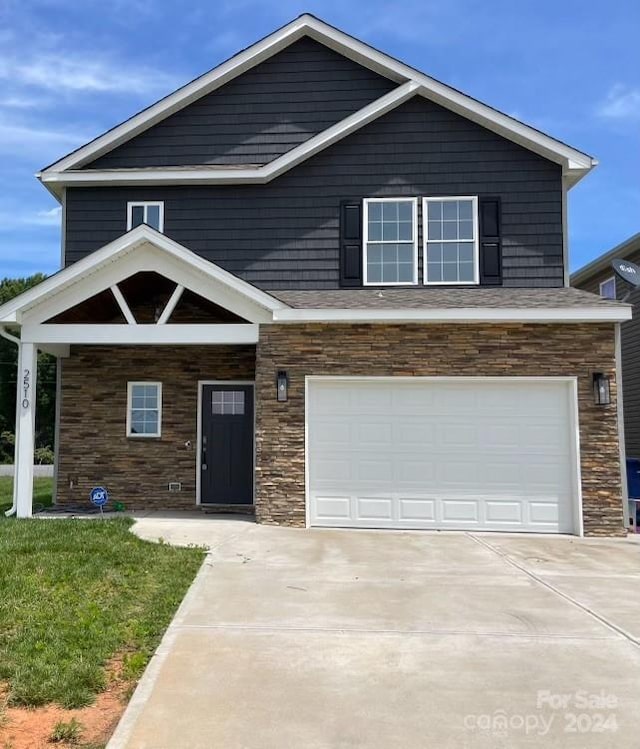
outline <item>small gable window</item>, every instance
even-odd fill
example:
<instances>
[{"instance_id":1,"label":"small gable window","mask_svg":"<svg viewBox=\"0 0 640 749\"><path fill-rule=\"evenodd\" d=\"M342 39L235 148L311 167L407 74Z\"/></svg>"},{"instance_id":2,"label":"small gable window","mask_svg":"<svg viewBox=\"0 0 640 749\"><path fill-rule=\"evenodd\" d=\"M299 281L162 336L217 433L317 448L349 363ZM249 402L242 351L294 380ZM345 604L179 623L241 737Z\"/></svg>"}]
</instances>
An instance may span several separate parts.
<instances>
[{"instance_id":1,"label":"small gable window","mask_svg":"<svg viewBox=\"0 0 640 749\"><path fill-rule=\"evenodd\" d=\"M616 299L616 282L615 277L612 277L600 283L599 287L600 295L602 298L614 300Z\"/></svg>"},{"instance_id":2,"label":"small gable window","mask_svg":"<svg viewBox=\"0 0 640 749\"><path fill-rule=\"evenodd\" d=\"M383 198L377 199L364 199L364 285L404 285L417 283L417 198L397 199Z\"/></svg>"},{"instance_id":3,"label":"small gable window","mask_svg":"<svg viewBox=\"0 0 640 749\"><path fill-rule=\"evenodd\" d=\"M424 283L429 284L479 284L478 243L478 220L477 197L444 197L442 198L425 198L423 203L424 239Z\"/></svg>"},{"instance_id":4,"label":"small gable window","mask_svg":"<svg viewBox=\"0 0 640 749\"><path fill-rule=\"evenodd\" d=\"M160 382L128 382L127 432L127 437L161 437L162 386Z\"/></svg>"},{"instance_id":5,"label":"small gable window","mask_svg":"<svg viewBox=\"0 0 640 749\"><path fill-rule=\"evenodd\" d=\"M145 224L162 233L164 226L164 202L128 202L127 207L127 231L133 229L142 224Z\"/></svg>"}]
</instances>

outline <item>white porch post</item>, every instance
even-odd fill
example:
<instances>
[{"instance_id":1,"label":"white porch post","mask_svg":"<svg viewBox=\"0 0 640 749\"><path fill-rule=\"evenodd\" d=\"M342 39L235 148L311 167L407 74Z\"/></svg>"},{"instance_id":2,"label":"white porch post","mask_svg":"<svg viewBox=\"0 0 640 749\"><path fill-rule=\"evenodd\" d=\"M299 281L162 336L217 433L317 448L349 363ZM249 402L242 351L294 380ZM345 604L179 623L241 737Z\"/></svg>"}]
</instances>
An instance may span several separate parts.
<instances>
[{"instance_id":1,"label":"white porch post","mask_svg":"<svg viewBox=\"0 0 640 749\"><path fill-rule=\"evenodd\" d=\"M33 343L21 341L19 350L17 380L17 395L15 456L14 495L16 501L17 517L22 518L32 517L33 476L35 424L37 365L37 346Z\"/></svg>"}]
</instances>

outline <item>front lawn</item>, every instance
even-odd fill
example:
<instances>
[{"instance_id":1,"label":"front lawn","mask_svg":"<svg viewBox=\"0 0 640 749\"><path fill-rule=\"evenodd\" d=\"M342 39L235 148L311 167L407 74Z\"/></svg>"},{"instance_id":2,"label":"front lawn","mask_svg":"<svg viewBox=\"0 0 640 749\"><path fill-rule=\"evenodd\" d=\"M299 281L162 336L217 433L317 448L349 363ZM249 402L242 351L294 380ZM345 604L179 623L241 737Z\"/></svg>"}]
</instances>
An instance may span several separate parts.
<instances>
[{"instance_id":1,"label":"front lawn","mask_svg":"<svg viewBox=\"0 0 640 749\"><path fill-rule=\"evenodd\" d=\"M114 660L122 664L127 678L134 679L140 675L201 564L205 552L194 548L179 548L142 541L129 531L131 519L120 518L107 520L54 519L8 520L0 523L0 680L7 684L10 704L36 706L53 702L65 707L88 705L106 685L105 667Z\"/></svg>"},{"instance_id":2,"label":"front lawn","mask_svg":"<svg viewBox=\"0 0 640 749\"><path fill-rule=\"evenodd\" d=\"M34 479L34 486L33 495L34 509L51 506L52 500L53 478L39 477ZM0 476L0 518L11 506L12 502L13 478L9 476Z\"/></svg>"}]
</instances>

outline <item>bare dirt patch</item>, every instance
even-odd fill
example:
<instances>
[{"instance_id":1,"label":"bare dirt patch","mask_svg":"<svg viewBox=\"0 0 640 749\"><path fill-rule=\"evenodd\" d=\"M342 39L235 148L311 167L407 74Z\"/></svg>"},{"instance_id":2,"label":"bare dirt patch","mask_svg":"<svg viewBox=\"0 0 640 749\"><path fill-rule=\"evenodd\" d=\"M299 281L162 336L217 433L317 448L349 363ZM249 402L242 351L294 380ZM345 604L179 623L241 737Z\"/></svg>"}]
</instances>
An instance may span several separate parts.
<instances>
[{"instance_id":1,"label":"bare dirt patch","mask_svg":"<svg viewBox=\"0 0 640 749\"><path fill-rule=\"evenodd\" d=\"M98 695L94 703L84 708L68 709L53 705L36 708L15 707L6 705L6 690L0 689L0 749L50 749L73 746L77 749L88 747L95 749L105 746L113 732L125 708L132 691L133 684L121 676L122 667L120 662L115 662L108 667L108 687ZM57 722L68 723L74 718L81 724L82 728L78 742L72 745L65 743L51 743L50 739Z\"/></svg>"}]
</instances>

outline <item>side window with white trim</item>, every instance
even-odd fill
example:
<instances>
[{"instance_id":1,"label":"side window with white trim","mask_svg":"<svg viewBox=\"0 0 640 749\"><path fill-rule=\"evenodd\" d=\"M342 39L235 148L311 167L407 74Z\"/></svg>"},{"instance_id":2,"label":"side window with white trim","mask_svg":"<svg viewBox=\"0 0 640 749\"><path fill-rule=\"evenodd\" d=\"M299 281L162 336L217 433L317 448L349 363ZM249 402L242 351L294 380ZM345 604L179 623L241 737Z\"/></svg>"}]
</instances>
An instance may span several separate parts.
<instances>
[{"instance_id":1,"label":"side window with white trim","mask_svg":"<svg viewBox=\"0 0 640 749\"><path fill-rule=\"evenodd\" d=\"M145 224L162 233L164 229L164 203L160 201L150 202L147 201L143 202L127 202L127 231L133 229L142 224Z\"/></svg>"},{"instance_id":2,"label":"side window with white trim","mask_svg":"<svg viewBox=\"0 0 640 749\"><path fill-rule=\"evenodd\" d=\"M417 284L418 265L417 260L417 198L369 198L364 200L364 210L363 214L364 234L363 250L364 254L364 285L402 285Z\"/></svg>"},{"instance_id":3,"label":"side window with white trim","mask_svg":"<svg viewBox=\"0 0 640 749\"><path fill-rule=\"evenodd\" d=\"M423 198L424 278L424 284L454 285L479 283L478 216L478 201L476 196L470 197L453 197Z\"/></svg>"},{"instance_id":4,"label":"side window with white trim","mask_svg":"<svg viewBox=\"0 0 640 749\"><path fill-rule=\"evenodd\" d=\"M162 384L158 382L129 382L127 396L127 426L126 433L128 437L161 437L162 390Z\"/></svg>"},{"instance_id":5,"label":"side window with white trim","mask_svg":"<svg viewBox=\"0 0 640 749\"><path fill-rule=\"evenodd\" d=\"M599 292L601 297L607 299L616 300L616 281L615 276L613 276L600 283L599 288Z\"/></svg>"}]
</instances>

